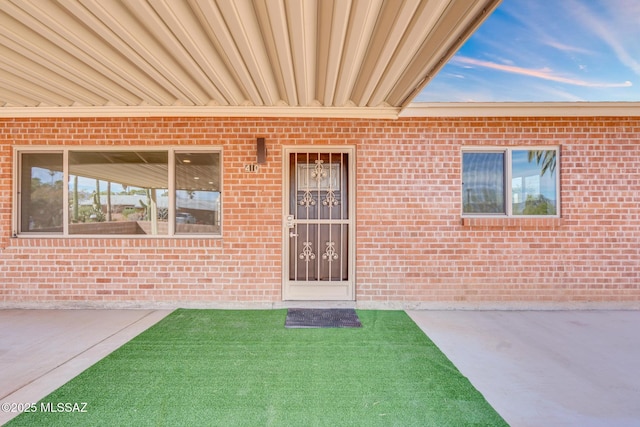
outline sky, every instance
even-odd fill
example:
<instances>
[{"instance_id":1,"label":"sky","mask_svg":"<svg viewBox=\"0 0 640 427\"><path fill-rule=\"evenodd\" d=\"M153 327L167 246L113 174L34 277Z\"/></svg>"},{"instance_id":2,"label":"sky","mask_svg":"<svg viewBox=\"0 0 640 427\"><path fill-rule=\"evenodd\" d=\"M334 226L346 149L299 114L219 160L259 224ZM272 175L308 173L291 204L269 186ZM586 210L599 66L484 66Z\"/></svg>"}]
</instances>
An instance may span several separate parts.
<instances>
[{"instance_id":1,"label":"sky","mask_svg":"<svg viewBox=\"0 0 640 427\"><path fill-rule=\"evenodd\" d=\"M416 98L416 102L640 102L640 0L504 0Z\"/></svg>"}]
</instances>

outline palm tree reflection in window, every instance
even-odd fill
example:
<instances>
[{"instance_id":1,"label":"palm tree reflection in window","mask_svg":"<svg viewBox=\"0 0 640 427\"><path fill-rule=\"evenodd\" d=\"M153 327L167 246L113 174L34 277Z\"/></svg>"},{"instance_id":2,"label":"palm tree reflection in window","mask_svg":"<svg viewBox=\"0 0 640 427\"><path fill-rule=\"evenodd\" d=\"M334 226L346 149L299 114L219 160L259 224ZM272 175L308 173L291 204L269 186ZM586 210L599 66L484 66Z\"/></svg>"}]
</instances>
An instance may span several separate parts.
<instances>
[{"instance_id":1,"label":"palm tree reflection in window","mask_svg":"<svg viewBox=\"0 0 640 427\"><path fill-rule=\"evenodd\" d=\"M551 200L542 194L538 194L537 196L527 195L521 214L526 215L556 215L557 211L556 206L557 200ZM554 175L557 163L556 161L557 155L557 150L532 150L528 152L528 159L529 163L535 161L540 168L540 175L541 179L548 172L551 177Z\"/></svg>"},{"instance_id":2,"label":"palm tree reflection in window","mask_svg":"<svg viewBox=\"0 0 640 427\"><path fill-rule=\"evenodd\" d=\"M556 150L532 150L528 152L528 159L530 163L535 159L538 165L541 166L540 176L543 176L548 170L552 175L555 171L556 167Z\"/></svg>"}]
</instances>

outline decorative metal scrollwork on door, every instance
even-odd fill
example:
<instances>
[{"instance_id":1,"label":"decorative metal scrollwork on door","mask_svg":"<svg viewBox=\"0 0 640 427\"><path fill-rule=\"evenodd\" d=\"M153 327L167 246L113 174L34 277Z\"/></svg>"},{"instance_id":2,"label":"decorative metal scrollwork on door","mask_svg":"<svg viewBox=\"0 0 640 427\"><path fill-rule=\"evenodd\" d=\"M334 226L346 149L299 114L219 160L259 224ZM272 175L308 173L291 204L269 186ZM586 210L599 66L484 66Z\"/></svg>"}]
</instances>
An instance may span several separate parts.
<instances>
[{"instance_id":1,"label":"decorative metal scrollwork on door","mask_svg":"<svg viewBox=\"0 0 640 427\"><path fill-rule=\"evenodd\" d=\"M339 204L339 200L335 197L335 193L333 189L329 189L322 203L326 206L331 207L337 206Z\"/></svg>"},{"instance_id":2,"label":"decorative metal scrollwork on door","mask_svg":"<svg viewBox=\"0 0 640 427\"><path fill-rule=\"evenodd\" d=\"M299 202L300 205L308 208L311 206L315 206L316 202L310 190L306 190L303 195L302 199Z\"/></svg>"},{"instance_id":3,"label":"decorative metal scrollwork on door","mask_svg":"<svg viewBox=\"0 0 640 427\"><path fill-rule=\"evenodd\" d=\"M339 258L338 254L335 249L335 242L331 241L327 241L326 244L326 248L324 253L322 256L323 259L328 261L329 262L333 262L331 261L336 260Z\"/></svg>"},{"instance_id":4,"label":"decorative metal scrollwork on door","mask_svg":"<svg viewBox=\"0 0 640 427\"><path fill-rule=\"evenodd\" d=\"M306 241L304 242L303 243L303 250L301 254L300 252L299 258L307 263L316 258L316 256L313 252L312 246L312 242Z\"/></svg>"},{"instance_id":5,"label":"decorative metal scrollwork on door","mask_svg":"<svg viewBox=\"0 0 640 427\"><path fill-rule=\"evenodd\" d=\"M314 169L311 173L311 177L314 179L319 182L323 180L327 175L327 173L324 168L324 160L315 160L315 165Z\"/></svg>"}]
</instances>

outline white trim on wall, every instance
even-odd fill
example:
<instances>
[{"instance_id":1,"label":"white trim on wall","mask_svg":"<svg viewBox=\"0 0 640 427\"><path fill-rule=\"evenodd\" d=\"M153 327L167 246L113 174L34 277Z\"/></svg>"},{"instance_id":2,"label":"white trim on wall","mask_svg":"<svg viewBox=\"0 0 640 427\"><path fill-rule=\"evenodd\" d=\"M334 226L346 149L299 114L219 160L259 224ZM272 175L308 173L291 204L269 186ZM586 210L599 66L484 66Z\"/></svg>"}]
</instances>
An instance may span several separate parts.
<instances>
[{"instance_id":1,"label":"white trim on wall","mask_svg":"<svg viewBox=\"0 0 640 427\"><path fill-rule=\"evenodd\" d=\"M233 117L266 118L289 117L314 118L382 119L395 120L399 118L424 117L611 117L631 117L640 116L640 102L548 102L544 103L506 102L485 103L479 102L443 103L427 103L415 102L402 109L388 106L370 107L299 107L279 106L275 107L253 106L232 107L208 106L182 106L160 107L153 106L57 107L0 107L0 118L36 118L129 117Z\"/></svg>"},{"instance_id":2,"label":"white trim on wall","mask_svg":"<svg viewBox=\"0 0 640 427\"><path fill-rule=\"evenodd\" d=\"M49 117L53 118L92 117L256 117L261 118L265 117L346 118L397 119L400 109L393 107L294 107L284 106L280 107L248 106L237 107L199 106L176 106L166 107L144 106L110 106L100 107L93 106L89 107L6 107L0 108L0 118L42 118Z\"/></svg>"},{"instance_id":3,"label":"white trim on wall","mask_svg":"<svg viewBox=\"0 0 640 427\"><path fill-rule=\"evenodd\" d=\"M408 106L399 114L399 118L418 117L596 117L611 117L640 116L640 102L551 102L541 103L499 102L493 103L468 102L464 103L413 103Z\"/></svg>"}]
</instances>

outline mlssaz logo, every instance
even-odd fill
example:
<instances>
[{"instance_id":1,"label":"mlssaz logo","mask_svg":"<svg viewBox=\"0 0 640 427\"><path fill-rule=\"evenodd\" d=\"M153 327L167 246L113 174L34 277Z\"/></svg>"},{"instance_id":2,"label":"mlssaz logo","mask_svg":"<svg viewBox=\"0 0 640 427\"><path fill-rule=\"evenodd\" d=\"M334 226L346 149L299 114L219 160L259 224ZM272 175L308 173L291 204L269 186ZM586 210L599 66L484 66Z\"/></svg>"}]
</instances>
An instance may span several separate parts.
<instances>
[{"instance_id":1,"label":"mlssaz logo","mask_svg":"<svg viewBox=\"0 0 640 427\"><path fill-rule=\"evenodd\" d=\"M40 412L48 412L52 413L59 412L64 412L69 413L74 412L87 413L87 403L85 402L76 403L66 402L67 403L61 402L56 403L50 402L40 402Z\"/></svg>"}]
</instances>

